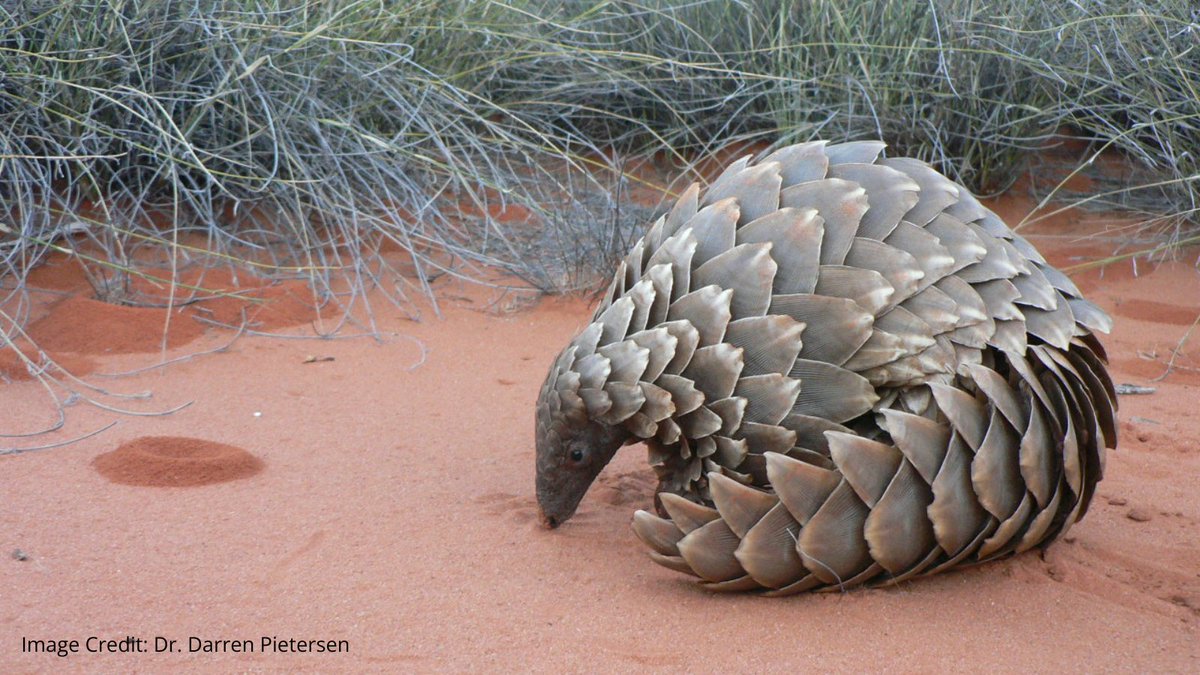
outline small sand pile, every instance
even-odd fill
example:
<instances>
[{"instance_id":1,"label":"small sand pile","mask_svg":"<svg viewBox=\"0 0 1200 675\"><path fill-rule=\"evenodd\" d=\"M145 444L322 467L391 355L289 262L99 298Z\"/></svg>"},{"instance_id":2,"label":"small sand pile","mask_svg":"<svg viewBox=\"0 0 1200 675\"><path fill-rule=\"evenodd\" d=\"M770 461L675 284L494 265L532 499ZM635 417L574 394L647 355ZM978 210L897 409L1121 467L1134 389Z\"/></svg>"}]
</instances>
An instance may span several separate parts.
<instances>
[{"instance_id":1,"label":"small sand pile","mask_svg":"<svg viewBox=\"0 0 1200 675\"><path fill-rule=\"evenodd\" d=\"M225 482L250 477L260 472L264 465L260 459L239 447L196 438L165 436L144 436L122 444L116 450L97 456L93 461L94 468L111 482L129 485L157 487L191 487Z\"/></svg>"},{"instance_id":2,"label":"small sand pile","mask_svg":"<svg viewBox=\"0 0 1200 675\"><path fill-rule=\"evenodd\" d=\"M180 272L178 282L190 287L177 288L173 300L177 302L189 299L199 299L189 305L187 311L197 316L231 326L241 326L244 311L248 326L256 330L265 331L309 323L319 318L312 291L303 280L272 281L246 272L235 274L225 268L196 268ZM165 303L171 299L168 284L154 283L139 278L133 280L133 285L140 295Z\"/></svg>"},{"instance_id":3,"label":"small sand pile","mask_svg":"<svg viewBox=\"0 0 1200 675\"><path fill-rule=\"evenodd\" d=\"M183 346L204 334L206 326L192 317L200 317L231 326L241 326L244 315L249 327L264 331L311 323L319 317L311 291L303 280L274 282L244 273L235 277L228 270L210 269L181 272L180 283L205 289L201 292L177 287L173 298L167 284L155 284L139 278L133 278L132 287L145 302L166 305L170 300L178 303L193 300L172 316L168 331L167 348ZM28 327L28 334L40 348L51 353L76 376L95 369L91 367L79 369L72 359L60 354L101 355L157 352L161 346L167 311L164 307L143 307L112 304L89 298L79 286L78 268L68 261L60 261L60 265L39 267L32 285L61 290L74 290L80 293L52 304L49 313ZM0 356L0 374L13 379L29 378L16 354Z\"/></svg>"},{"instance_id":4,"label":"small sand pile","mask_svg":"<svg viewBox=\"0 0 1200 675\"><path fill-rule=\"evenodd\" d=\"M29 286L37 288L82 293L90 293L92 289L84 270L78 258L57 251L48 255L44 262L30 270L26 279Z\"/></svg>"},{"instance_id":5,"label":"small sand pile","mask_svg":"<svg viewBox=\"0 0 1200 675\"><path fill-rule=\"evenodd\" d=\"M241 290L236 297L222 297L197 304L195 312L197 316L202 316L227 325L238 326L242 323L243 308L249 326L261 332L310 323L318 318L318 312L314 305L312 292L303 281L293 280ZM231 288L224 290L237 291Z\"/></svg>"},{"instance_id":6,"label":"small sand pile","mask_svg":"<svg viewBox=\"0 0 1200 675\"><path fill-rule=\"evenodd\" d=\"M16 350L12 349L0 349L0 382L9 381L25 381L32 380L33 376ZM97 364L91 359L81 354L65 353L49 353L50 357L58 367L47 370L55 375L59 369L64 370L76 376L82 376L94 372ZM40 366L45 365L36 349L27 345L19 345L20 352L32 362Z\"/></svg>"},{"instance_id":7,"label":"small sand pile","mask_svg":"<svg viewBox=\"0 0 1200 675\"><path fill-rule=\"evenodd\" d=\"M52 352L69 352L98 355L156 352L160 349L166 316L166 309L120 306L73 295L55 304L48 315L30 325L27 331L31 339L43 349ZM172 319L168 333L167 346L174 349L203 335L204 327L189 317L176 314Z\"/></svg>"}]
</instances>

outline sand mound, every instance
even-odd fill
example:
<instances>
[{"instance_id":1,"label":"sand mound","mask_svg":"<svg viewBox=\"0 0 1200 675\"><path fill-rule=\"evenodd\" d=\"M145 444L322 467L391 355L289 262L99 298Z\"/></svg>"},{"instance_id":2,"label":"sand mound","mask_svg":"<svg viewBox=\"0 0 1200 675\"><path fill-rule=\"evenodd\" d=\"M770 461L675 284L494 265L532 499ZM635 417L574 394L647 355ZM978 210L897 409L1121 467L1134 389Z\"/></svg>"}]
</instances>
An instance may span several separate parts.
<instances>
[{"instance_id":1,"label":"sand mound","mask_svg":"<svg viewBox=\"0 0 1200 675\"><path fill-rule=\"evenodd\" d=\"M24 361L14 349L8 348L0 348L0 382L7 381L28 381L33 379L33 375L29 371ZM52 374L56 374L60 370L64 370L78 377L90 374L96 370L96 363L91 359L83 355L70 353L63 353L59 354L51 353L50 357L58 367L47 369ZM37 364L44 365L37 350L23 344L20 348L25 357Z\"/></svg>"},{"instance_id":2,"label":"sand mound","mask_svg":"<svg viewBox=\"0 0 1200 675\"><path fill-rule=\"evenodd\" d=\"M30 270L26 279L27 283L32 287L59 291L80 292L91 292L91 285L78 258L57 251L48 255L43 263Z\"/></svg>"},{"instance_id":3,"label":"sand mound","mask_svg":"<svg viewBox=\"0 0 1200 675\"><path fill-rule=\"evenodd\" d=\"M243 271L235 273L226 268L193 266L179 271L172 294L169 269L144 268L149 278L132 274L120 295L128 298L133 306L105 304L99 301L58 303L52 307L52 314L67 314L40 327L39 343L45 348L44 338L47 333L57 333L71 344L52 348L83 353L129 353L157 351L164 318L162 307L138 308L138 304L183 306L179 315L192 315L233 326L241 325L244 316L250 328L268 331L310 323L318 319L320 314L312 291L304 279L272 280ZM42 264L30 271L27 281L32 288L70 292L81 298L91 298L93 291L77 258L55 252ZM204 331L181 328L182 321L172 321L172 333L179 329L184 333L168 342L171 348L189 341ZM96 327L87 336L69 324L80 316ZM123 341L126 333L140 333L146 337L144 343L136 345ZM99 348L90 340L101 333L114 337ZM131 326L121 333L112 333L110 323Z\"/></svg>"},{"instance_id":4,"label":"sand mound","mask_svg":"<svg viewBox=\"0 0 1200 675\"><path fill-rule=\"evenodd\" d=\"M119 306L83 297L72 296L55 304L47 316L30 325L27 332L31 339L43 349L53 352L71 352L85 354L121 354L154 352L160 349L166 317L166 309ZM176 314L171 321L167 342L168 348L175 348L200 337L205 330L202 325L188 317Z\"/></svg>"},{"instance_id":5,"label":"sand mound","mask_svg":"<svg viewBox=\"0 0 1200 675\"><path fill-rule=\"evenodd\" d=\"M113 451L97 456L92 463L95 469L112 482L130 485L158 487L190 487L226 482L258 474L264 466L261 460L239 447L195 438L164 436L144 436L125 443Z\"/></svg>"},{"instance_id":6,"label":"sand mound","mask_svg":"<svg viewBox=\"0 0 1200 675\"><path fill-rule=\"evenodd\" d=\"M257 330L271 330L310 323L318 318L318 312L314 305L312 292L303 281L284 281L277 284L260 286L242 290L237 297L221 297L197 305L196 314L232 326L241 325L243 309L249 326ZM235 288L221 289L234 292Z\"/></svg>"},{"instance_id":7,"label":"sand mound","mask_svg":"<svg viewBox=\"0 0 1200 675\"><path fill-rule=\"evenodd\" d=\"M242 324L244 312L248 326L256 330L273 330L312 322L318 318L313 292L302 279L275 281L244 272L234 273L226 268L194 268L179 272L177 281L185 286L177 287L173 298L168 284L139 278L132 280L132 287L139 296L164 304L172 300L177 303L192 300L186 311L197 316L231 326Z\"/></svg>"},{"instance_id":8,"label":"sand mound","mask_svg":"<svg viewBox=\"0 0 1200 675\"><path fill-rule=\"evenodd\" d=\"M180 275L180 282L206 290L195 292L178 288L172 298L167 284L153 284L142 279L135 279L134 288L143 299L164 305L171 301L178 303L194 300L172 317L167 338L167 348L179 347L201 336L206 326L191 317L196 316L233 326L241 325L244 315L249 327L259 330L271 330L309 323L319 318L311 290L300 280L274 282L245 274L235 277L226 270L193 270ZM135 307L112 304L76 295L53 304L47 315L29 326L28 333L38 346L48 351L95 355L150 353L160 350L167 309L160 307ZM52 276L41 280L53 288ZM16 365L16 356L8 357Z\"/></svg>"}]
</instances>

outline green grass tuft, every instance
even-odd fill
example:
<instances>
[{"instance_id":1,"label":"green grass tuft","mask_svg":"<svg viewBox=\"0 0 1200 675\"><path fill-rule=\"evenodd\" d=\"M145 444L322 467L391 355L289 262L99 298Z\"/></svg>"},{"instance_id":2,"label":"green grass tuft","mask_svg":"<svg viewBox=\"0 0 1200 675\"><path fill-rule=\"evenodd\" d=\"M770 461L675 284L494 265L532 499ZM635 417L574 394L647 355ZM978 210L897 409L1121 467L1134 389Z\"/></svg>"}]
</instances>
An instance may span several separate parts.
<instances>
[{"instance_id":1,"label":"green grass tuft","mask_svg":"<svg viewBox=\"0 0 1200 675\"><path fill-rule=\"evenodd\" d=\"M296 0L158 2L16 0L0 6L0 276L19 281L49 250L78 248L84 238L100 285L117 298L130 269L150 251L173 266L198 258L309 277L319 292L332 295L336 279L349 279L355 293L370 287L395 288L394 260L377 253L388 242L412 254L420 289L442 273L483 280L497 267L547 291L587 287L603 275L648 213L622 200L629 183L620 158L661 151L678 162L684 179L696 161L728 141L884 138L895 153L922 157L978 192L1006 189L1035 150L1072 128L1100 148L1119 148L1140 167L1134 184L1117 185L1104 199L1155 217L1177 242L1195 233L1200 137L1200 12L1186 0L1063 3L1046 0L932 0L928 2L713 0L567 0L419 0L415 2ZM530 222L504 222L488 215L515 203L531 210Z\"/></svg>"}]
</instances>

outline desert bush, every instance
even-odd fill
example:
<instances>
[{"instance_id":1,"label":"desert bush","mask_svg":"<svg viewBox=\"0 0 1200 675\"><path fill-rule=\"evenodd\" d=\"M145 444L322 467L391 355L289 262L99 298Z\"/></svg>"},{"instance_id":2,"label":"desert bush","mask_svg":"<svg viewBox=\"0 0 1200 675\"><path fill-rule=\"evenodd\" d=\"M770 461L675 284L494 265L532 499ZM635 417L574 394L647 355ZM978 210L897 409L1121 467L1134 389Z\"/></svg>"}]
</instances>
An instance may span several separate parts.
<instances>
[{"instance_id":1,"label":"desert bush","mask_svg":"<svg viewBox=\"0 0 1200 675\"><path fill-rule=\"evenodd\" d=\"M175 259L207 256L276 273L307 275L321 293L381 286L401 300L392 259L376 254L387 242L413 255L419 288L441 273L483 280L496 267L543 291L584 288L601 275L649 212L621 202L621 156L662 151L684 168L727 141L885 138L896 153L922 157L979 192L995 192L1008 187L1033 149L1051 143L1065 126L1127 154L1144 169L1137 185L1114 186L1108 198L1170 220L1177 240L1187 240L1196 221L1198 12L1187 0L1059 3L1046 0L931 0L927 2L720 0L524 0L472 1L123 0L10 0L0 4L0 232L1 276L18 280L51 249L73 249L94 268L97 287L120 299L123 279L147 251ZM530 218L514 222L492 216L514 202L528 209Z\"/></svg>"}]
</instances>

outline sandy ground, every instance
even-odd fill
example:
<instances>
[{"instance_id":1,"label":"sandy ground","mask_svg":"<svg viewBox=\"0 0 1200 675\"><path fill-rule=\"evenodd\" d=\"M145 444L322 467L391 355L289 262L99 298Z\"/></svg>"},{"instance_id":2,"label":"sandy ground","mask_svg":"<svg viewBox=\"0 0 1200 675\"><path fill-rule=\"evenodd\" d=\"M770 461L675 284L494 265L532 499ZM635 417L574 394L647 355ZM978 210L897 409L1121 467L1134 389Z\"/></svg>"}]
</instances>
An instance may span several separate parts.
<instances>
[{"instance_id":1,"label":"sandy ground","mask_svg":"<svg viewBox=\"0 0 1200 675\"><path fill-rule=\"evenodd\" d=\"M408 321L397 312L379 312L384 338L313 340L242 336L226 350L117 380L100 376L159 363L161 334L133 349L119 331L141 321L158 331L164 310L116 308L81 298L82 282L67 265L41 268L36 283L69 296L34 294L55 303L30 330L90 382L116 392L154 392L126 405L145 412L192 404L175 414L146 417L119 415L81 403L70 406L64 430L30 438L0 438L2 448L24 448L77 437L116 421L108 431L64 446L0 457L0 672L121 671L445 671L478 670L597 671L942 671L1200 671L1200 330L1195 331L1166 379L1153 383L1200 312L1200 280L1194 248L1179 262L1133 268L1128 262L1075 276L1086 292L1117 319L1107 344L1117 382L1156 386L1156 393L1121 398L1121 440L1088 518L1046 551L886 589L773 599L712 595L650 562L628 526L633 510L651 505L653 480L640 447L627 448L606 471L570 523L551 533L538 527L533 492L533 403L548 364L590 314L585 300L545 299L531 309L503 313L481 291L443 288L445 320ZM24 433L55 423L54 407L9 355L1 364L0 433ZM1061 266L1111 253L1111 244L1078 238L1100 221L1074 215L1032 228L1031 239ZM173 316L167 359L229 344L232 332L196 322L192 313ZM287 305L277 289L258 293L285 309L258 318L263 327L311 336L310 315ZM346 641L347 653L263 653L262 638ZM254 653L190 653L189 640L251 640ZM78 641L77 653L22 653L22 640ZM144 653L89 653L103 645L89 639L141 638ZM176 641L175 651L155 652L155 637ZM220 307L206 316L230 321L239 314ZM156 447L158 436L194 439ZM1008 204L1014 221L1025 206Z\"/></svg>"}]
</instances>

